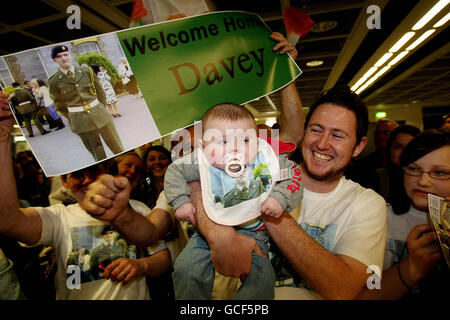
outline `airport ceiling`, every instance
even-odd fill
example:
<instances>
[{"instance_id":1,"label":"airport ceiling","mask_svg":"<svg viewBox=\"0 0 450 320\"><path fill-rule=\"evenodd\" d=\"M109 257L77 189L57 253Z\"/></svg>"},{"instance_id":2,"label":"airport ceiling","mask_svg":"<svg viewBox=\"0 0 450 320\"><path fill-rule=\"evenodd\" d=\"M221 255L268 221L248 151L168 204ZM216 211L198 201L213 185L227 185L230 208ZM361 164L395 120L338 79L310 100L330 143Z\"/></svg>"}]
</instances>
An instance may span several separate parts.
<instances>
[{"instance_id":1,"label":"airport ceiling","mask_svg":"<svg viewBox=\"0 0 450 320\"><path fill-rule=\"evenodd\" d=\"M401 108L418 103L427 108L438 107L450 107L450 53L448 20L442 27L435 25L450 12L449 1L428 0L424 1L374 0L367 1L349 0L214 0L217 10L240 10L259 13L273 31L281 30L283 9L290 5L304 9L315 23L312 30L296 44L299 54L296 61L304 73L295 81L305 107L309 107L320 92L336 85L348 85L352 87L368 72L374 72L355 88L371 108L388 105ZM0 55L6 54L55 43L72 40L127 28L134 0L33 0L24 2L14 1L2 2L2 16L0 20ZM414 31L414 36L383 64L379 60L390 51L394 51L393 47L432 7L444 5L443 9L423 27ZM278 94L271 94L269 99L264 98L250 103L257 115L276 113L279 103ZM82 26L80 30L68 30L65 25L69 15L65 8L74 4L81 8ZM435 29L427 39L414 48L410 48L423 33ZM381 14L378 20L374 19L375 11L367 10L370 5L380 9ZM396 63L389 67L402 51L406 55ZM312 67L307 64L312 61L322 61L320 65ZM359 89L369 81L374 81L363 90ZM380 28L368 29L368 24L377 27L377 21ZM378 61L380 66L374 68Z\"/></svg>"}]
</instances>

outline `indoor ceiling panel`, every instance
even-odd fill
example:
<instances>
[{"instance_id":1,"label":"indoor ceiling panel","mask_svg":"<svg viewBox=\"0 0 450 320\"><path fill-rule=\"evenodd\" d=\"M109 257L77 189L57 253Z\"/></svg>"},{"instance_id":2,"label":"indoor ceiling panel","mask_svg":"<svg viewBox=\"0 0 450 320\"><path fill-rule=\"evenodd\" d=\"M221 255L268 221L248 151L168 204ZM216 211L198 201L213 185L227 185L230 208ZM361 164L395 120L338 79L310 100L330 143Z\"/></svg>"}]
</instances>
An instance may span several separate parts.
<instances>
[{"instance_id":1,"label":"indoor ceiling panel","mask_svg":"<svg viewBox=\"0 0 450 320\"><path fill-rule=\"evenodd\" d=\"M13 52L17 52L26 50L35 47L41 46L44 44L38 40L18 32L10 32L8 33L0 33L0 54L7 54Z\"/></svg>"},{"instance_id":2,"label":"indoor ceiling panel","mask_svg":"<svg viewBox=\"0 0 450 320\"><path fill-rule=\"evenodd\" d=\"M1 23L7 24L12 26L34 20L38 18L48 16L59 13L59 11L43 2L33 0L35 1L2 1L1 8L2 14L1 19Z\"/></svg>"},{"instance_id":3,"label":"indoor ceiling panel","mask_svg":"<svg viewBox=\"0 0 450 320\"><path fill-rule=\"evenodd\" d=\"M60 42L62 38L65 41L75 40L99 34L97 32L86 25L82 24L80 29L67 30L66 24L67 18L56 20L41 24L31 27L23 29L23 30L43 38L45 38L54 43Z\"/></svg>"}]
</instances>

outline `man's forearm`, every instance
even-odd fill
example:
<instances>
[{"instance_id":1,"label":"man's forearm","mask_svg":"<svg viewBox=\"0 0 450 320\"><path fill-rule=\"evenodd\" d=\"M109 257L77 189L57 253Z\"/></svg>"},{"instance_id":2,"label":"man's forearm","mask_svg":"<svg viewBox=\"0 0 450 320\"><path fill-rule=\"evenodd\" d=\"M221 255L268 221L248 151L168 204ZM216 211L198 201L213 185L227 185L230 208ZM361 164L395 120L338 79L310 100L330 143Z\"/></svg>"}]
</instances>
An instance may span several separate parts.
<instances>
[{"instance_id":1,"label":"man's forearm","mask_svg":"<svg viewBox=\"0 0 450 320\"><path fill-rule=\"evenodd\" d=\"M217 224L210 220L205 211L202 202L200 186L200 182L194 182L189 184L191 191L191 199L197 211L196 216L196 229L204 236L210 247L211 255L211 259L216 270L223 275L235 277L244 277L250 272L252 260L252 251L262 254L254 238L239 233L232 227Z\"/></svg>"},{"instance_id":2,"label":"man's forearm","mask_svg":"<svg viewBox=\"0 0 450 320\"><path fill-rule=\"evenodd\" d=\"M405 295L409 291L408 289L399 277L398 269L398 265L396 263L388 269L383 271L382 280L381 279L380 289L371 289L371 290L366 287L364 287L356 299L367 300L395 300L399 299ZM401 262L402 266L406 261L405 259ZM406 268L401 269L405 270Z\"/></svg>"},{"instance_id":3,"label":"man's forearm","mask_svg":"<svg viewBox=\"0 0 450 320\"><path fill-rule=\"evenodd\" d=\"M189 184L191 192L190 196L191 200L197 211L196 215L196 222L195 226L197 230L207 241L211 245L213 245L217 235L222 232L235 232L234 228L221 225L218 225L211 220L209 218L205 212L203 206L201 195L200 182L194 182Z\"/></svg>"},{"instance_id":4,"label":"man's forearm","mask_svg":"<svg viewBox=\"0 0 450 320\"><path fill-rule=\"evenodd\" d=\"M0 176L0 233L13 238L30 245L35 244L41 236L42 224L39 214L32 208L24 209L23 213L19 208L19 202L14 174L12 167L12 157L10 135L7 128L0 126L0 166L2 169Z\"/></svg>"},{"instance_id":5,"label":"man's forearm","mask_svg":"<svg viewBox=\"0 0 450 320\"><path fill-rule=\"evenodd\" d=\"M127 210L120 214L112 223L119 233L126 238L129 242L137 245L143 247L149 246L155 243L158 239L158 235L157 230L154 224L150 222L147 218L136 212L132 208L128 206Z\"/></svg>"},{"instance_id":6,"label":"man's forearm","mask_svg":"<svg viewBox=\"0 0 450 320\"><path fill-rule=\"evenodd\" d=\"M11 213L19 210L19 204L12 164L11 140L11 135L7 128L3 127L0 127L0 166L2 169L0 176L0 232L4 233L10 230L14 227L15 223L14 219L11 219Z\"/></svg>"},{"instance_id":7,"label":"man's forearm","mask_svg":"<svg viewBox=\"0 0 450 320\"><path fill-rule=\"evenodd\" d=\"M360 274L356 274L341 258L329 252L321 246L313 239L285 212L282 217L275 220L265 216L263 219L267 228L275 242L283 254L299 275L318 293L325 299L354 299L365 283L365 278L362 278Z\"/></svg>"},{"instance_id":8,"label":"man's forearm","mask_svg":"<svg viewBox=\"0 0 450 320\"><path fill-rule=\"evenodd\" d=\"M158 277L169 271L172 267L172 262L169 250L166 249L156 253L148 257L142 258L138 260L141 263L143 275L151 277Z\"/></svg>"},{"instance_id":9,"label":"man's forearm","mask_svg":"<svg viewBox=\"0 0 450 320\"><path fill-rule=\"evenodd\" d=\"M294 80L289 84L280 90L280 100L281 116L280 133L279 140L286 142L295 142L298 146L303 137L304 131L304 118L302 108L302 104Z\"/></svg>"}]
</instances>

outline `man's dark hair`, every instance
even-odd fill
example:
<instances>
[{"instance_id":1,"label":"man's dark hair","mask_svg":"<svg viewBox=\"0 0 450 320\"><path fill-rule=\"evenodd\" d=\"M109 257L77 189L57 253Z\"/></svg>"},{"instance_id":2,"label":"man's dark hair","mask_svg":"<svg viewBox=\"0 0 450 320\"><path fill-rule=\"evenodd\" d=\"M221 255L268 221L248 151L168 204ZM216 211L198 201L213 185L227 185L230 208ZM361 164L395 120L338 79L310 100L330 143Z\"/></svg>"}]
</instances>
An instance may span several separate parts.
<instances>
[{"instance_id":1,"label":"man's dark hair","mask_svg":"<svg viewBox=\"0 0 450 320\"><path fill-rule=\"evenodd\" d=\"M310 108L305 121L305 130L308 125L310 119L315 110L322 104L329 103L337 105L348 109L354 112L357 121L356 126L356 133L357 143L359 143L363 137L367 135L368 127L369 123L368 116L368 111L367 107L360 97L355 93L347 86L343 87L335 87L325 92L323 92Z\"/></svg>"},{"instance_id":2,"label":"man's dark hair","mask_svg":"<svg viewBox=\"0 0 450 320\"><path fill-rule=\"evenodd\" d=\"M13 84L12 82L12 86L15 88L20 87L20 83L16 82L14 82Z\"/></svg>"}]
</instances>

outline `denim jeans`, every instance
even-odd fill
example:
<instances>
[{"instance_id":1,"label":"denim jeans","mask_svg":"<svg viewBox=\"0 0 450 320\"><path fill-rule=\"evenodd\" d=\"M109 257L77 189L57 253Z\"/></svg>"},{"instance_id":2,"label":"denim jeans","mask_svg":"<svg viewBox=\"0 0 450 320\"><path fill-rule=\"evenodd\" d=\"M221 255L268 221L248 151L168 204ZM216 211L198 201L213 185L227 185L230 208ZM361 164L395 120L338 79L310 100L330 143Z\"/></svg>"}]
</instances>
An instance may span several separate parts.
<instances>
[{"instance_id":1,"label":"denim jeans","mask_svg":"<svg viewBox=\"0 0 450 320\"><path fill-rule=\"evenodd\" d=\"M211 299L212 292L215 278L215 272L210 255L210 249L207 242L199 233L195 233L175 261L173 277L176 300L207 300ZM237 231L243 234L254 238L266 257L264 258L257 254L252 253L252 266L249 274L240 287L233 299L240 300L267 300L274 299L274 290L275 278L273 269L269 260L268 241L265 231L250 231L237 228Z\"/></svg>"}]
</instances>

